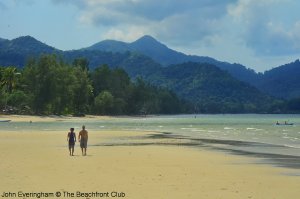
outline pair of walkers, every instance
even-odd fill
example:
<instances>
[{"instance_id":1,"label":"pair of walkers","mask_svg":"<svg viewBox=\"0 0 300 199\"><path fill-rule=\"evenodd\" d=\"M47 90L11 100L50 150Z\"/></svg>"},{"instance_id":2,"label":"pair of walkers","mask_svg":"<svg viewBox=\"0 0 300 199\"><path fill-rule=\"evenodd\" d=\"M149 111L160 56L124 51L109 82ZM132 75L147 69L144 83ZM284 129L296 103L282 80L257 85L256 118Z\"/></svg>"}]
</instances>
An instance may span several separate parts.
<instances>
[{"instance_id":1,"label":"pair of walkers","mask_svg":"<svg viewBox=\"0 0 300 199\"><path fill-rule=\"evenodd\" d=\"M82 130L79 132L78 139L79 140L82 153L82 155L86 156L87 145L88 137L88 131L86 130L84 124L82 127ZM74 152L74 148L76 140L76 135L74 131L74 128L70 128L70 131L67 136L67 140L69 145L69 148L70 156L73 156Z\"/></svg>"}]
</instances>

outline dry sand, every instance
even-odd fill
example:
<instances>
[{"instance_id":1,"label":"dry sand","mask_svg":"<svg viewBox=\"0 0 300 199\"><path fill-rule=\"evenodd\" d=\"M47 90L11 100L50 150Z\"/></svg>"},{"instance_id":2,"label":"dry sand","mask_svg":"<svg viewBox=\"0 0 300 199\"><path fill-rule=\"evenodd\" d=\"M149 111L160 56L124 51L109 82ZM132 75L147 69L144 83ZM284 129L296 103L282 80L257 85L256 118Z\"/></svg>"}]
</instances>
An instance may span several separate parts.
<instances>
[{"instance_id":1,"label":"dry sand","mask_svg":"<svg viewBox=\"0 0 300 199\"><path fill-rule=\"evenodd\" d=\"M147 132L107 131L89 132L89 147L87 156L82 156L77 142L74 156L69 156L66 139L66 132L4 132L0 130L0 199L3 192L17 193L21 191L26 192L67 192L76 194L77 190L84 193L97 192L109 193L108 197L104 194L102 198L112 198L111 192L117 191L120 198L137 199L186 199L190 198L199 199L213 199L217 198L232 199L295 199L300 198L300 177L285 175L291 170L264 165L253 164L251 158L230 155L205 149L190 148L177 146L96 146L106 141L124 136L129 137L146 133ZM25 117L25 119L34 121L39 117ZM60 198L66 198L63 194Z\"/></svg>"}]
</instances>

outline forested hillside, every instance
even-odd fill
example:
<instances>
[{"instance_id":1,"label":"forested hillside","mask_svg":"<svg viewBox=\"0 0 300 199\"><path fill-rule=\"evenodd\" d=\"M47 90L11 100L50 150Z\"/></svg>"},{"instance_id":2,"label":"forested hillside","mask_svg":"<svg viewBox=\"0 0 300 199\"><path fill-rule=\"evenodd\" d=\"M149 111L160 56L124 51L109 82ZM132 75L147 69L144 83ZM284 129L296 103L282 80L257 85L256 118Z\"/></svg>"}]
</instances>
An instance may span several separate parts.
<instances>
[{"instance_id":1,"label":"forested hillside","mask_svg":"<svg viewBox=\"0 0 300 199\"><path fill-rule=\"evenodd\" d=\"M130 115L143 114L171 114L187 112L185 103L180 100L174 93L168 90L149 85L140 78L133 82L125 71L119 68L111 69L107 66L100 66L91 71L88 70L88 60L79 58L74 60L72 64L67 64L54 55L43 55L38 59L31 59L22 70L14 67L0 67L0 74L1 83L0 92L0 107L3 112L14 113L39 114L58 114L56 115L65 114L81 115L88 114L113 115L120 115L125 114Z\"/></svg>"},{"instance_id":2,"label":"forested hillside","mask_svg":"<svg viewBox=\"0 0 300 199\"><path fill-rule=\"evenodd\" d=\"M156 76L152 75L149 81L156 85L163 86L175 91L178 95L186 100L193 102L197 111L204 113L227 113L260 112L268 112L275 100L267 95L263 94L254 87L235 79L228 73L213 65L189 62L184 64L174 65L168 68L163 68Z\"/></svg>"},{"instance_id":3,"label":"forested hillside","mask_svg":"<svg viewBox=\"0 0 300 199\"><path fill-rule=\"evenodd\" d=\"M179 97L175 99L181 102L181 99L189 103L189 107L184 103L177 104L179 108L168 109L168 111L163 111L160 108L143 111L156 113L169 112L179 112L183 110L188 112L213 113L242 113L255 112L259 113L266 112L292 112L298 107L296 103L300 97L299 77L300 73L299 61L276 68L261 74L256 73L252 70L238 64L230 64L225 62L221 62L208 57L190 56L177 52L158 42L150 36L146 36L132 43L128 43L109 40L98 43L89 48L69 51L61 51L36 40L30 36L26 36L11 40L0 39L0 65L5 67L12 66L18 69L16 73L25 74L31 64L44 57L50 56L55 56L55 61L43 72L56 71L55 65L59 64L71 66L74 65L74 60L82 59L87 61L86 68L89 68L88 77L91 78L91 74L96 72L100 66L106 65L107 69L112 70L122 70L128 74L131 84L136 84L141 77L144 83L150 88L160 90L170 90ZM115 114L124 114L131 113L137 114L142 108L131 110L128 107L108 112ZM159 59L176 63L182 61L182 63L166 66L154 60L159 60ZM75 110L73 106L72 111L65 112L87 112L80 110ZM31 70L33 78L40 75ZM109 93L115 93L111 89ZM52 104L50 110L53 112ZM40 112L32 109L33 112ZM41 112L48 112L43 109ZM40 67L44 67L42 62ZM21 91L26 91L22 87Z\"/></svg>"},{"instance_id":4,"label":"forested hillside","mask_svg":"<svg viewBox=\"0 0 300 199\"><path fill-rule=\"evenodd\" d=\"M297 61L278 67L273 69L265 72L263 76L263 79L257 83L257 87L261 89L263 91L273 96L280 98L287 99L300 98L300 60L295 60Z\"/></svg>"},{"instance_id":5,"label":"forested hillside","mask_svg":"<svg viewBox=\"0 0 300 199\"><path fill-rule=\"evenodd\" d=\"M166 46L150 36L146 35L131 43L128 43L111 40L106 40L95 44L90 47L84 49L85 51L90 50L94 51L98 50L106 52L117 52L121 53L128 52L132 52L142 54L147 56L151 58L156 62L166 67L166 66L188 62L207 63L214 65L225 71L229 72L232 76L242 81L252 84L256 82L260 79L260 75L256 73L252 70L240 64L231 64L227 62L222 62L210 57L204 56L188 55L171 49Z\"/></svg>"},{"instance_id":6,"label":"forested hillside","mask_svg":"<svg viewBox=\"0 0 300 199\"><path fill-rule=\"evenodd\" d=\"M24 36L11 40L0 40L0 66L15 66L19 68L23 67L26 63L28 59L35 57L36 58L41 55L43 54L62 53L62 51L58 50L43 43L30 36Z\"/></svg>"}]
</instances>

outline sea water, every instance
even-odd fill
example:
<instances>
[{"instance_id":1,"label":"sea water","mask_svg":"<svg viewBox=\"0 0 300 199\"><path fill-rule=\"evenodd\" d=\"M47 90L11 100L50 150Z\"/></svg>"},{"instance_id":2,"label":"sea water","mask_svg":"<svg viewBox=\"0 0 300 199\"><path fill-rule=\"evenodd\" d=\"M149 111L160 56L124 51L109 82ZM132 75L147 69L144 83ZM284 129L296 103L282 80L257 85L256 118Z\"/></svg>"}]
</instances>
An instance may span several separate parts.
<instances>
[{"instance_id":1,"label":"sea water","mask_svg":"<svg viewBox=\"0 0 300 199\"><path fill-rule=\"evenodd\" d=\"M0 132L7 131L16 131L23 132L38 131L42 132L59 131L68 131L69 127L74 127L76 132L81 129L81 125L85 124L89 132L105 130L145 131L167 133L175 138L190 140L204 144L213 148L239 152L245 154L259 154L282 155L281 157L293 156L300 163L300 115L278 115L256 114L220 114L216 115L181 115L159 116L135 117L117 117L107 118L103 120L95 118L69 119L59 118L55 121L49 122L6 122L0 122ZM294 125L276 125L277 120L280 123L288 122Z\"/></svg>"}]
</instances>

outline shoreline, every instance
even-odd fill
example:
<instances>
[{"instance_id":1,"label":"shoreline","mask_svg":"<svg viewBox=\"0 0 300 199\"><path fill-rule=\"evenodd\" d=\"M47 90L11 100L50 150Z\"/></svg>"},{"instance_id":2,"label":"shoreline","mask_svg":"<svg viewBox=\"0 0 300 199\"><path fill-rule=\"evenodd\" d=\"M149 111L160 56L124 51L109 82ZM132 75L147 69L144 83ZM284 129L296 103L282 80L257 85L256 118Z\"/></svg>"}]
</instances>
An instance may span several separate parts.
<instances>
[{"instance_id":1,"label":"shoreline","mask_svg":"<svg viewBox=\"0 0 300 199\"><path fill-rule=\"evenodd\" d=\"M101 116L87 115L84 117L65 116L57 116L53 115L47 116L26 115L0 115L0 120L11 120L8 122L31 122L29 123L36 122L46 122L65 121L75 121L85 119L83 120L91 119L106 120L114 117L110 116Z\"/></svg>"},{"instance_id":2,"label":"shoreline","mask_svg":"<svg viewBox=\"0 0 300 199\"><path fill-rule=\"evenodd\" d=\"M294 175L299 169L286 168L278 167L264 163L260 164L257 157L235 155L227 151L215 149L208 143L216 140L196 140L183 139L169 133L164 133L144 131L104 130L90 131L87 155L82 157L78 142L76 143L74 156L69 156L66 139L67 129L66 130L34 131L27 130L23 132L15 130L5 132L0 130L0 156L1 160L0 169L0 193L14 193L18 191L29 192L64 192L75 193L79 191L84 193L99 192L116 192L125 194L124 198L135 199L146 198L144 199L172 198L176 199L187 198L195 199L202 198L220 198L229 199L252 198L273 198L282 199L286 198L295 199L299 197L300 193L299 187L300 179L299 175ZM17 121L40 121L38 117L22 117ZM56 122L56 118L42 118L42 121ZM196 143L200 146L193 147ZM230 143L234 144L244 144L242 143ZM74 118L69 120L73 122Z\"/></svg>"},{"instance_id":3,"label":"shoreline","mask_svg":"<svg viewBox=\"0 0 300 199\"><path fill-rule=\"evenodd\" d=\"M128 141L124 142L101 144L97 146L164 146L162 145L171 146L178 146L203 148L207 148L211 150L227 154L235 155L243 157L244 156L257 159L257 164L263 164L270 165L274 167L280 167L294 169L300 169L300 156L284 154L278 154L274 153L246 151L241 149L228 148L228 146L254 147L258 146L262 148L267 147L283 148L284 146L252 141L230 140L206 138L196 138L179 135L174 134L170 132L163 132L145 131L142 137L138 134L131 134L133 135L130 139L136 140L137 139L142 139L145 141L137 143ZM83 120L89 121L89 119L96 120L103 120L123 118L138 118L131 116L123 116L119 117L109 116L104 116L86 115L85 117L63 116L43 116L21 115L0 115L0 120L3 119L8 120L11 122L57 122L66 121L75 122ZM44 132L53 131L50 129L43 129ZM36 129L31 129L31 131L39 131ZM122 130L124 133L130 130ZM137 117L142 119L145 117ZM113 130L105 130L108 131L115 131ZM24 132L28 131L27 128ZM115 139L119 139L116 136ZM167 140L173 140L170 142Z\"/></svg>"},{"instance_id":4,"label":"shoreline","mask_svg":"<svg viewBox=\"0 0 300 199\"><path fill-rule=\"evenodd\" d=\"M160 139L168 139L187 140L187 143L182 142L178 144L189 147L200 147L208 148L214 151L219 151L230 154L234 155L250 157L258 159L259 164L268 164L272 166L276 166L286 168L295 169L299 170L297 175L300 175L300 156L284 154L280 154L267 152L262 149L271 147L278 148L283 148L281 149L287 148L287 146L270 144L266 143L251 141L229 140L219 139L197 138L193 138L181 136L174 135L171 133L160 133L154 134L148 136L149 138ZM260 152L256 152L243 149L239 149L229 148L234 146L247 147L259 147L264 151Z\"/></svg>"},{"instance_id":5,"label":"shoreline","mask_svg":"<svg viewBox=\"0 0 300 199\"><path fill-rule=\"evenodd\" d=\"M255 152L247 151L240 149L239 150L225 147L230 145L233 146L243 146L258 145L263 148L264 147L269 147L272 145L262 143L241 141L232 140L210 139L198 139L178 137L174 136L169 133L154 132L141 137L139 135L135 137L131 137L132 140L143 140L138 142L134 141L122 141L124 142L97 144L92 146L107 147L107 146L116 147L122 147L155 146L166 146L194 148L197 150L206 149L210 151L221 153L234 156L249 158L254 158L253 164L261 164L268 165L274 167L279 167L289 169L295 169L294 176L300 176L300 156L279 154L263 152ZM274 145L274 147L284 147L280 146Z\"/></svg>"}]
</instances>

